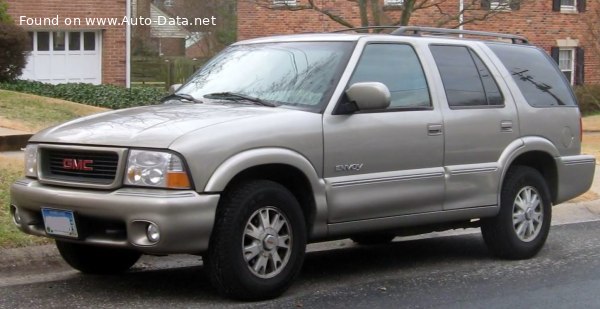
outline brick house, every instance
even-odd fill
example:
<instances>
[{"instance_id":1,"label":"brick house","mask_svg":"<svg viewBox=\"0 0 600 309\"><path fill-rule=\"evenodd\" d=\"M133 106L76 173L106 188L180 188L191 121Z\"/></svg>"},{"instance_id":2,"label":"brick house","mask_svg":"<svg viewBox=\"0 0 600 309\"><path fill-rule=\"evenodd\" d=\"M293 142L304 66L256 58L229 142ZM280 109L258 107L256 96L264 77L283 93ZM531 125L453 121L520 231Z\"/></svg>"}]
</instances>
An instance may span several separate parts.
<instances>
[{"instance_id":1,"label":"brick house","mask_svg":"<svg viewBox=\"0 0 600 309\"><path fill-rule=\"evenodd\" d=\"M510 0L482 0L477 10L465 12L465 21L474 16L480 16L490 9L505 4L502 11L486 20L465 25L464 29L520 34L528 38L532 43L545 49L558 62L560 67L572 84L600 84L600 56L589 30L588 21L593 18L593 11L600 9L600 0L517 0L506 5ZM262 0L238 0L238 39L245 39L268 35L313 32L325 32L345 28L326 16L313 10L302 10L290 11L285 7L307 5L307 0L272 0L266 3ZM359 10L355 2L344 0L323 0L314 2L356 26L360 25ZM416 10L410 21L410 25L433 26L443 17L436 8ZM384 13L393 18L399 16L403 0L382 0ZM442 8L446 13L457 14L460 0L448 0L442 4Z\"/></svg>"},{"instance_id":2,"label":"brick house","mask_svg":"<svg viewBox=\"0 0 600 309\"><path fill-rule=\"evenodd\" d=\"M9 12L16 24L21 26L29 32L31 52L25 69L22 78L51 83L82 82L86 83L126 85L128 81L128 41L126 25L107 25L89 24L85 18L115 18L121 22L128 12L129 0L80 0L76 2L57 0L7 0Z\"/></svg>"}]
</instances>

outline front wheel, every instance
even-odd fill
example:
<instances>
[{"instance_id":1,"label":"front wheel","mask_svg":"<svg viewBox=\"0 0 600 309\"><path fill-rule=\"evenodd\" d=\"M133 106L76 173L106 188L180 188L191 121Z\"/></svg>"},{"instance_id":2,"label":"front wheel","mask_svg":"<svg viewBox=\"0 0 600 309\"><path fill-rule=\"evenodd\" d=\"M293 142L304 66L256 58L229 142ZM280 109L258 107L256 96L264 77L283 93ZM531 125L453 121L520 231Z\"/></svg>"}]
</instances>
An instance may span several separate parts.
<instances>
[{"instance_id":1,"label":"front wheel","mask_svg":"<svg viewBox=\"0 0 600 309\"><path fill-rule=\"evenodd\" d=\"M495 217L482 220L481 229L485 242L492 253L497 256L508 259L525 259L535 256L543 246L549 233L551 218L551 198L545 180L539 172L533 168L522 166L512 167L507 173L501 192L501 204L499 214Z\"/></svg>"},{"instance_id":2,"label":"front wheel","mask_svg":"<svg viewBox=\"0 0 600 309\"><path fill-rule=\"evenodd\" d=\"M59 252L63 259L72 267L84 273L93 274L112 274L126 271L137 262L141 255L141 253L132 250L116 248L92 246L56 240L56 245Z\"/></svg>"},{"instance_id":3,"label":"front wheel","mask_svg":"<svg viewBox=\"0 0 600 309\"><path fill-rule=\"evenodd\" d=\"M212 283L220 293L225 296L243 300L261 300L276 297L286 290L300 271L303 262L306 244L306 234L304 217L299 204L291 192L280 184L265 180L257 180L238 185L224 194L218 213L206 263Z\"/></svg>"}]
</instances>

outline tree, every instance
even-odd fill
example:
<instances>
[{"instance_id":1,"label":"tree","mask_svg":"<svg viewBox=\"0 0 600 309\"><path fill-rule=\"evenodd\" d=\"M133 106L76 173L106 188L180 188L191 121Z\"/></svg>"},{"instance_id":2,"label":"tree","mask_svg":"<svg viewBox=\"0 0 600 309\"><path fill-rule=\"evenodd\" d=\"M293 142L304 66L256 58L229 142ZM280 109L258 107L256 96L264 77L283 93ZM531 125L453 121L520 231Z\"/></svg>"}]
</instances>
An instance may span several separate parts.
<instances>
[{"instance_id":1,"label":"tree","mask_svg":"<svg viewBox=\"0 0 600 309\"><path fill-rule=\"evenodd\" d=\"M401 1L396 5L388 6L394 10L385 10L383 0L338 0L338 2L350 2L354 6L358 8L360 24L356 23L336 10L335 3L329 2L329 6L323 5L323 1L310 0L300 3L293 3L289 1L281 2L282 4L274 5L272 0L251 0L260 6L272 9L282 9L291 11L312 10L324 15L341 25L349 28L373 26L403 26L408 25L414 13L421 10L430 10L436 13L439 17L435 22L435 26L439 27L444 26L458 27L465 24L485 20L503 11L518 8L523 0L498 1L498 5L491 6L490 0L464 0L462 9L458 8L459 0L407 0Z\"/></svg>"},{"instance_id":2,"label":"tree","mask_svg":"<svg viewBox=\"0 0 600 309\"><path fill-rule=\"evenodd\" d=\"M5 23L12 22L12 19L10 15L8 15L8 7L7 3L4 2L4 0L0 0L0 23Z\"/></svg>"},{"instance_id":3,"label":"tree","mask_svg":"<svg viewBox=\"0 0 600 309\"><path fill-rule=\"evenodd\" d=\"M0 82L5 82L14 80L20 76L27 62L26 55L28 48L28 35L22 28L14 24L7 12L7 4L0 0Z\"/></svg>"}]
</instances>

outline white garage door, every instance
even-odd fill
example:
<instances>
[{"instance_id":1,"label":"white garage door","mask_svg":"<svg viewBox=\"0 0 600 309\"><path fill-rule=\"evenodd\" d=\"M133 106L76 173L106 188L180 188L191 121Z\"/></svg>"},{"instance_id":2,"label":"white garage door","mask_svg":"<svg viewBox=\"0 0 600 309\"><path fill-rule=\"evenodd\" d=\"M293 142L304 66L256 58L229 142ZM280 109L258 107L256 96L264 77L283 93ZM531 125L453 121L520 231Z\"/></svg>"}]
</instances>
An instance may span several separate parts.
<instances>
[{"instance_id":1,"label":"white garage door","mask_svg":"<svg viewBox=\"0 0 600 309\"><path fill-rule=\"evenodd\" d=\"M30 48L31 52L28 58L28 62L20 79L33 80L54 84L63 83L85 83L100 84L102 81L101 66L101 45L102 43L100 31L38 31L34 32L29 32L30 40Z\"/></svg>"}]
</instances>

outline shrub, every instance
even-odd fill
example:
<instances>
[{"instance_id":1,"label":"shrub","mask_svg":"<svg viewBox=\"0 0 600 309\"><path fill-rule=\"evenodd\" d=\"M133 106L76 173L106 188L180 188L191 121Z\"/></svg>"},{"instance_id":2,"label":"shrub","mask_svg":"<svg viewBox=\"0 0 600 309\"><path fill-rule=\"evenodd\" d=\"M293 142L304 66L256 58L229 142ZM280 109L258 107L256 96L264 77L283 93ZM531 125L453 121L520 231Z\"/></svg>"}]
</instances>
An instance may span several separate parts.
<instances>
[{"instance_id":1,"label":"shrub","mask_svg":"<svg viewBox=\"0 0 600 309\"><path fill-rule=\"evenodd\" d=\"M11 81L17 78L21 75L22 71L26 64L26 54L28 46L28 34L20 27L15 25L11 22L0 22L0 82Z\"/></svg>"},{"instance_id":2,"label":"shrub","mask_svg":"<svg viewBox=\"0 0 600 309\"><path fill-rule=\"evenodd\" d=\"M0 23L8 23L12 22L12 18L11 17L8 13L8 7L7 2L6 4L4 0L0 0Z\"/></svg>"},{"instance_id":3,"label":"shrub","mask_svg":"<svg viewBox=\"0 0 600 309\"><path fill-rule=\"evenodd\" d=\"M84 104L108 108L115 109L154 104L167 94L164 90L153 88L133 88L129 89L112 85L96 85L79 83L61 84L55 85L32 81L22 81L21 80L8 83L0 83L0 89L22 92L43 96L61 99Z\"/></svg>"},{"instance_id":4,"label":"shrub","mask_svg":"<svg viewBox=\"0 0 600 309\"><path fill-rule=\"evenodd\" d=\"M600 85L586 85L584 86L579 86L575 88L575 93L578 99L579 107L583 115L588 115L598 113L600 113Z\"/></svg>"}]
</instances>

